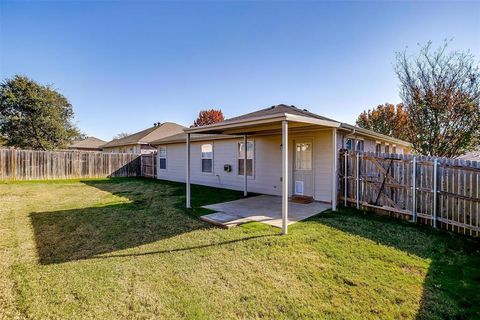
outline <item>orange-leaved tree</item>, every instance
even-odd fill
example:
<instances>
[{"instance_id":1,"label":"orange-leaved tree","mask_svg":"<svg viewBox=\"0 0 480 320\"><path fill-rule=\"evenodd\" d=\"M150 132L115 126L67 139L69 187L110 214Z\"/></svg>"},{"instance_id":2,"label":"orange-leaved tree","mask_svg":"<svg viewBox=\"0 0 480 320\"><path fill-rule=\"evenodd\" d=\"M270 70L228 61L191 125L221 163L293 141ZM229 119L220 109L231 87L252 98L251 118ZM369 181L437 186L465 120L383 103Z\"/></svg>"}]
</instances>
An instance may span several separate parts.
<instances>
[{"instance_id":1,"label":"orange-leaved tree","mask_svg":"<svg viewBox=\"0 0 480 320\"><path fill-rule=\"evenodd\" d=\"M397 104L396 106L390 103L386 103L362 112L356 120L356 124L360 127L403 140L408 140L407 127L408 129L408 115L404 108L402 103Z\"/></svg>"},{"instance_id":2,"label":"orange-leaved tree","mask_svg":"<svg viewBox=\"0 0 480 320\"><path fill-rule=\"evenodd\" d=\"M208 125L223 121L224 117L223 112L219 109L211 109L209 110L204 110L200 111L198 116L196 120L194 122L192 126L193 127Z\"/></svg>"}]
</instances>

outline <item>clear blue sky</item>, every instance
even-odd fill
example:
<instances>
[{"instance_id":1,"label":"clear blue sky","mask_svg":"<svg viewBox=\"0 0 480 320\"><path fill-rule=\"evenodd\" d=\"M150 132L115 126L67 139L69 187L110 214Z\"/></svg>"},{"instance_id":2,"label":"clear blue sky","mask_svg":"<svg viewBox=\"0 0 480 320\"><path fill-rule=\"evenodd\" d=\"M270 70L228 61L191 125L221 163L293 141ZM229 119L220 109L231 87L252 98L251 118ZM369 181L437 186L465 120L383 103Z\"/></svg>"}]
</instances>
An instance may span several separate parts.
<instances>
[{"instance_id":1,"label":"clear blue sky","mask_svg":"<svg viewBox=\"0 0 480 320\"><path fill-rule=\"evenodd\" d=\"M192 123L199 110L212 107L221 108L227 118L279 103L292 104L352 124L362 110L386 102L399 103L398 83L393 70L395 52L407 48L412 53L418 50L417 44L431 40L438 46L445 38L455 38L451 48L469 50L480 60L480 4L473 2L262 2L90 2L12 2L0 0L0 77L4 79L18 73L59 89L73 103L77 124L87 134L107 139L120 132L134 132L150 126L157 121L172 121L187 125Z\"/></svg>"}]
</instances>

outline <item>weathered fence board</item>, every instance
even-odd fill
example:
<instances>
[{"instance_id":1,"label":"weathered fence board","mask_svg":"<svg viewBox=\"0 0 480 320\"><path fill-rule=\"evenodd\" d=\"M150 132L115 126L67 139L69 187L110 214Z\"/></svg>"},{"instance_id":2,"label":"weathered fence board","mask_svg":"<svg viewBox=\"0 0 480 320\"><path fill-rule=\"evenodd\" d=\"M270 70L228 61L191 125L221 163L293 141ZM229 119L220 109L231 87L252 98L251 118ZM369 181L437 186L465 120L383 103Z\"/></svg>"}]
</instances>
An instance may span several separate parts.
<instances>
[{"instance_id":1,"label":"weathered fence board","mask_svg":"<svg viewBox=\"0 0 480 320\"><path fill-rule=\"evenodd\" d=\"M156 178L157 154L158 153L151 153L149 154L143 154L141 157L141 172L143 177L152 178Z\"/></svg>"},{"instance_id":2,"label":"weathered fence board","mask_svg":"<svg viewBox=\"0 0 480 320\"><path fill-rule=\"evenodd\" d=\"M386 211L400 217L459 233L480 237L480 163L474 162L443 158L435 159L431 157L389 154L361 153L351 153L341 152L339 161L340 187L339 194L344 203L376 210Z\"/></svg>"},{"instance_id":3,"label":"weathered fence board","mask_svg":"<svg viewBox=\"0 0 480 320\"><path fill-rule=\"evenodd\" d=\"M85 151L44 151L30 150L0 149L0 180L34 180L84 178L115 177L132 177L141 176L141 165L140 155L124 153L108 153Z\"/></svg>"}]
</instances>

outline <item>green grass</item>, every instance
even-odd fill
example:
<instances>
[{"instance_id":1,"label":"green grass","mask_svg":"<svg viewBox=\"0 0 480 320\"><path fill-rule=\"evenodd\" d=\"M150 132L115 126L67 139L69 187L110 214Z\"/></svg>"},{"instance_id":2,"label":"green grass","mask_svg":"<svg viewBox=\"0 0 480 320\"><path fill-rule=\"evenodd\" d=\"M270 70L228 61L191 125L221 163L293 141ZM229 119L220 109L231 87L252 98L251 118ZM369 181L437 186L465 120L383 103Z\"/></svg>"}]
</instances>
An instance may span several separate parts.
<instances>
[{"instance_id":1,"label":"green grass","mask_svg":"<svg viewBox=\"0 0 480 320\"><path fill-rule=\"evenodd\" d=\"M104 179L101 180L7 183L0 184L0 318L70 319L81 318L117 319L122 318L209 318L311 318L344 319L457 319L480 318L480 257L478 241L386 218L345 209L335 212L327 212L291 226L289 236L279 236L279 229L256 223L252 223L228 230L215 228L200 221L197 216L206 212L200 205L239 198L239 192L197 186L192 187L192 210L184 210L184 185L164 181L133 179Z\"/></svg>"}]
</instances>

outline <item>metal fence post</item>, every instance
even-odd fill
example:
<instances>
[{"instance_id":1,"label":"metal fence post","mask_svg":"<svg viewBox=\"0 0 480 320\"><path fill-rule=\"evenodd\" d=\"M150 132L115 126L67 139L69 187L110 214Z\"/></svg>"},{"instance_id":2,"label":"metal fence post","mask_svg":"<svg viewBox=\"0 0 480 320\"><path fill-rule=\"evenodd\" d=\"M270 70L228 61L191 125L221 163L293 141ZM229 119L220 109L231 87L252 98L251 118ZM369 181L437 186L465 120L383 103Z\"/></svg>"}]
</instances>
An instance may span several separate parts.
<instances>
[{"instance_id":1,"label":"metal fence post","mask_svg":"<svg viewBox=\"0 0 480 320\"><path fill-rule=\"evenodd\" d=\"M358 210L360 207L360 177L359 170L360 166L359 165L360 155L358 151L356 153L356 205Z\"/></svg>"},{"instance_id":2,"label":"metal fence post","mask_svg":"<svg viewBox=\"0 0 480 320\"><path fill-rule=\"evenodd\" d=\"M438 163L437 159L434 159L434 164L433 183L433 218L432 216L433 222L433 227L436 228L437 226L437 171Z\"/></svg>"},{"instance_id":3,"label":"metal fence post","mask_svg":"<svg viewBox=\"0 0 480 320\"><path fill-rule=\"evenodd\" d=\"M348 198L348 150L345 150L345 154L344 152L345 157L345 161L344 180L344 204L346 208L348 204L347 196Z\"/></svg>"},{"instance_id":4,"label":"metal fence post","mask_svg":"<svg viewBox=\"0 0 480 320\"><path fill-rule=\"evenodd\" d=\"M417 165L416 161L416 157L413 157L413 161L412 178L412 218L413 222L417 222L416 201L416 165Z\"/></svg>"}]
</instances>

